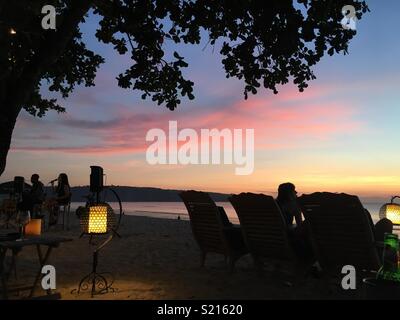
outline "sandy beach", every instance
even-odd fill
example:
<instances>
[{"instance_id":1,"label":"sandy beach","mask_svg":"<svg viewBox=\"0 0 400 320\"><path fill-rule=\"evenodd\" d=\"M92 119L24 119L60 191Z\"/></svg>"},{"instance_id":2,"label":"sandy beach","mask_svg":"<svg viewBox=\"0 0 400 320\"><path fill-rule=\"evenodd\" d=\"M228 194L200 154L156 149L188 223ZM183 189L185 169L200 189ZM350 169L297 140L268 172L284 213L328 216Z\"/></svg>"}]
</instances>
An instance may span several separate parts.
<instances>
[{"instance_id":1,"label":"sandy beach","mask_svg":"<svg viewBox=\"0 0 400 320\"><path fill-rule=\"evenodd\" d=\"M124 216L119 231L121 238L116 237L100 252L98 272L111 272L115 279L113 285L114 291L101 295L96 295L93 299L127 300L132 299L314 299L357 298L359 292L345 292L332 286L327 287L321 283L323 281L310 277L295 286L286 283L291 279L283 267L274 268L273 264L267 265L263 276L257 275L250 256L244 256L238 261L234 272L230 274L222 256L210 254L203 269L199 265L199 250L191 232L189 221L132 216ZM78 285L81 278L92 270L92 252L95 246L89 244L89 237L79 238L80 232L78 220L73 214L73 227L68 231L61 231L58 225L44 234L62 236L73 239L54 250L49 263L55 266L57 273L57 292L61 293L62 299L91 299L90 293L71 293ZM18 283L31 284L38 265L36 250L32 248L25 248L18 257ZM18 299L24 296L26 292L21 292L19 296L10 296L11 299ZM44 291L39 288L35 295L43 295Z\"/></svg>"}]
</instances>

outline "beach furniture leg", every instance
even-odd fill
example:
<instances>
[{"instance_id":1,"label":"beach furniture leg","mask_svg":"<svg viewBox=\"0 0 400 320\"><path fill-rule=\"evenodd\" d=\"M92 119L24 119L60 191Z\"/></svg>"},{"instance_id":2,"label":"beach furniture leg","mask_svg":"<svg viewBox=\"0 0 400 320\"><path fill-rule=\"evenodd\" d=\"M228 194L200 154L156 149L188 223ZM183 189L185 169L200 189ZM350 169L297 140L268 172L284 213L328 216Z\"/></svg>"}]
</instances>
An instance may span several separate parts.
<instances>
[{"instance_id":1,"label":"beach furniture leg","mask_svg":"<svg viewBox=\"0 0 400 320\"><path fill-rule=\"evenodd\" d=\"M67 230L71 229L70 228L70 205L69 203L67 210Z\"/></svg>"},{"instance_id":2,"label":"beach furniture leg","mask_svg":"<svg viewBox=\"0 0 400 320\"><path fill-rule=\"evenodd\" d=\"M16 267L17 263L16 264L17 260L17 256L20 250L13 250L12 253L12 257L10 269L10 275L12 271L14 272L14 276L17 281L17 271Z\"/></svg>"},{"instance_id":3,"label":"beach furniture leg","mask_svg":"<svg viewBox=\"0 0 400 320\"><path fill-rule=\"evenodd\" d=\"M66 208L65 206L61 207L63 208L62 211L62 229L65 230L65 214Z\"/></svg>"},{"instance_id":4,"label":"beach furniture leg","mask_svg":"<svg viewBox=\"0 0 400 320\"><path fill-rule=\"evenodd\" d=\"M39 281L42 277L42 272L41 274L42 268L47 262L51 253L53 247L52 246L48 246L45 255L43 256L40 245L37 245L37 251L40 264L40 267L36 276L33 286L29 295L29 298L33 297L35 290ZM51 292L50 288L47 292L49 295Z\"/></svg>"},{"instance_id":5,"label":"beach furniture leg","mask_svg":"<svg viewBox=\"0 0 400 320\"><path fill-rule=\"evenodd\" d=\"M5 260L7 249L1 249L0 254L0 274L1 278L3 295L3 299L8 299L8 292L6 275L5 264Z\"/></svg>"}]
</instances>

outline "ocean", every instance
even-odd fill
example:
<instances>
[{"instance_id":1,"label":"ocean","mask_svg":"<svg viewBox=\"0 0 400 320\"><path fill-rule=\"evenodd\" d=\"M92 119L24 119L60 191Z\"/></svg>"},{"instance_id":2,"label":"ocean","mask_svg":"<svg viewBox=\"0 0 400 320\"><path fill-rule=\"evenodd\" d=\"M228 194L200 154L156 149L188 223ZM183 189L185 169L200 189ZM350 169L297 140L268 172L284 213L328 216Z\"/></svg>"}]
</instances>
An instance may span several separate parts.
<instances>
[{"instance_id":1,"label":"ocean","mask_svg":"<svg viewBox=\"0 0 400 320\"><path fill-rule=\"evenodd\" d=\"M184 220L189 220L189 216L183 202L123 202L122 204L125 215L131 215L152 217L170 219L177 219L179 217ZM233 207L229 202L217 202L217 206L223 206L231 222L235 224L239 224L239 220ZM363 203L364 207L370 212L374 223L379 220L379 209L382 205L382 203ZM86 205L84 203L75 202L70 205L73 213L77 207ZM118 203L112 202L110 204L117 214L119 212L119 208Z\"/></svg>"}]
</instances>

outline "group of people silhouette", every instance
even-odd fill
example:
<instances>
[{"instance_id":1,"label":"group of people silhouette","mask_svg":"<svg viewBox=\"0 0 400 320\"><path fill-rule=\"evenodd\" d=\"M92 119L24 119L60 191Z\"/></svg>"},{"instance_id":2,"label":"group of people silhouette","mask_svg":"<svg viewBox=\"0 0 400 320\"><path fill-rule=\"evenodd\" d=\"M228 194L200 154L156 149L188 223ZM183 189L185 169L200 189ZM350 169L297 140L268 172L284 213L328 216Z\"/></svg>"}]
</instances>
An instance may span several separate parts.
<instances>
[{"instance_id":1,"label":"group of people silhouette","mask_svg":"<svg viewBox=\"0 0 400 320\"><path fill-rule=\"evenodd\" d=\"M31 176L31 180L32 185L30 189L22 193L22 199L18 204L18 210L22 210L29 211L32 217L36 217L38 218L43 217L37 213L39 212L43 212L43 208L49 212L49 225L54 225L57 221L60 206L67 205L71 200L71 190L67 174L63 173L59 174L58 178L50 183L52 190L52 196L47 198L44 185L40 180L39 175L35 173ZM57 185L53 184L57 181ZM39 207L42 210L38 210Z\"/></svg>"}]
</instances>

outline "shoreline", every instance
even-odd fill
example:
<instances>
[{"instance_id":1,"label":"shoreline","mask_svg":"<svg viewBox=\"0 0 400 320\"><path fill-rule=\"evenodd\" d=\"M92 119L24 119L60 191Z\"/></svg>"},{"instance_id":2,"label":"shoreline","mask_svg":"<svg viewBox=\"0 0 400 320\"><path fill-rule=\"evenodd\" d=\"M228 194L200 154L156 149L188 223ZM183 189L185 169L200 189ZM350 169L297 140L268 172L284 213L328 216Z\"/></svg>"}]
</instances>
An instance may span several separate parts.
<instances>
[{"instance_id":1,"label":"shoreline","mask_svg":"<svg viewBox=\"0 0 400 320\"><path fill-rule=\"evenodd\" d=\"M186 208L182 202L122 202L123 210L126 216L145 216L166 219L178 219L178 215L182 220L189 220L189 216ZM217 205L223 206L231 222L235 224L239 224L239 220L235 210L229 202L216 202ZM379 219L379 209L382 204L374 202L376 203L363 203L364 207L369 211L375 224ZM78 206L86 205L84 202L71 202L71 213L73 214ZM114 208L115 212L119 212L118 202L108 202Z\"/></svg>"}]
</instances>

